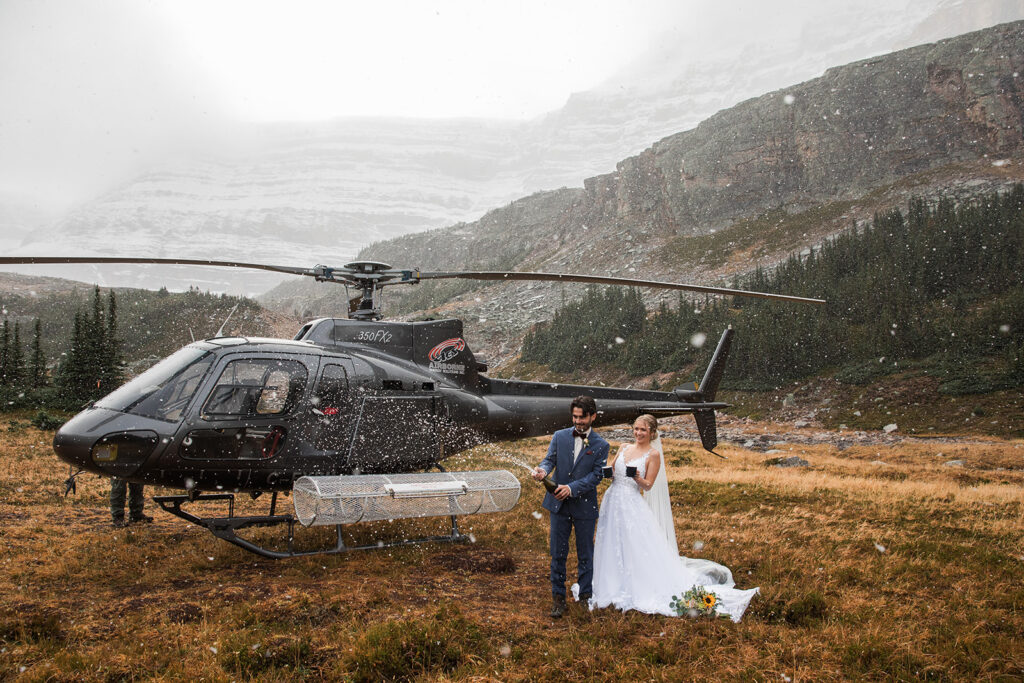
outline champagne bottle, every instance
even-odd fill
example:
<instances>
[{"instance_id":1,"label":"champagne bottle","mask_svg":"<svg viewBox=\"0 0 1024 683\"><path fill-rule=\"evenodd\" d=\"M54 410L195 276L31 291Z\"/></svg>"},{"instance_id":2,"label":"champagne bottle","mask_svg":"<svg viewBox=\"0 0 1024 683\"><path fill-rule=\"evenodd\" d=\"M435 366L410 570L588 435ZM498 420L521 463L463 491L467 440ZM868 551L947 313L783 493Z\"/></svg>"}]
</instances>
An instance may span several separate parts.
<instances>
[{"instance_id":1,"label":"champagne bottle","mask_svg":"<svg viewBox=\"0 0 1024 683\"><path fill-rule=\"evenodd\" d=\"M557 488L559 486L553 482L550 473L542 479L541 482L545 488L549 493L554 494L554 492Z\"/></svg>"}]
</instances>

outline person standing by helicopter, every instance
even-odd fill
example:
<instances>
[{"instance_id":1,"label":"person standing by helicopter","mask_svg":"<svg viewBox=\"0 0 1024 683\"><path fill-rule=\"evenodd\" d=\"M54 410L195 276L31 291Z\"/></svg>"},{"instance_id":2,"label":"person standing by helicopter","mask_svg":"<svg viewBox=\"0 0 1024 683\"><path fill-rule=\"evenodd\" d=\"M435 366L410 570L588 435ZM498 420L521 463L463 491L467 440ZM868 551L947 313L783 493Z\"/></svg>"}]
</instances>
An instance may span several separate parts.
<instances>
[{"instance_id":1,"label":"person standing by helicopter","mask_svg":"<svg viewBox=\"0 0 1024 683\"><path fill-rule=\"evenodd\" d=\"M545 496L542 506L550 512L551 583L553 602L551 618L561 618L566 610L566 564L571 533L575 530L579 592L579 601L585 605L592 595L593 575L594 537L598 517L597 486L601 479L609 450L609 443L591 428L597 413L595 400L589 396L577 396L570 404L573 427L557 431L553 436L546 456L533 473L534 480L542 480L553 471L557 488Z\"/></svg>"},{"instance_id":2,"label":"person standing by helicopter","mask_svg":"<svg viewBox=\"0 0 1024 683\"><path fill-rule=\"evenodd\" d=\"M144 483L130 483L125 479L117 477L111 477L110 508L112 516L112 525L116 528L122 528L134 523L149 523L154 520L151 516L144 514ZM125 519L126 492L127 494L129 514L127 521Z\"/></svg>"}]
</instances>

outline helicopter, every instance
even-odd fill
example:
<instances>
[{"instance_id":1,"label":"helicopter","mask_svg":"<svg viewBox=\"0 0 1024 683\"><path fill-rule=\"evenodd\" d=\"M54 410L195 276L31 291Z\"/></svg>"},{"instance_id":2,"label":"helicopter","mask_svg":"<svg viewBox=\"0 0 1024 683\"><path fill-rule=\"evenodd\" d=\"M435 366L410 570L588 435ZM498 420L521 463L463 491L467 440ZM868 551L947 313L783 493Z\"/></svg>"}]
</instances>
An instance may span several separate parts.
<instances>
[{"instance_id":1,"label":"helicopter","mask_svg":"<svg viewBox=\"0 0 1024 683\"><path fill-rule=\"evenodd\" d=\"M80 412L58 430L52 444L58 457L78 469L70 479L85 471L185 491L182 495L153 497L164 510L208 529L220 538L270 558L309 554L292 549L293 516L276 514L277 493L289 490L300 477L405 473L442 467L446 458L480 444L546 434L564 426L571 398L585 393L595 398L600 419L613 424L647 413L664 416L693 413L703 448L713 453L717 443L715 412L729 405L715 400L734 332L725 329L699 386L663 391L560 384L491 378L465 339L462 322L456 319L398 322L383 320L381 290L387 286L437 279L574 282L656 288L823 304L820 299L688 284L602 276L527 272L479 271L422 272L373 261L355 261L338 268L321 265L310 268L198 259L95 257L0 257L0 264L125 264L192 265L269 270L343 284L350 295L348 317L310 319L290 340L246 337L216 337L189 344ZM236 536L239 528L289 524L289 553L278 553ZM269 516L234 516L234 495L272 493ZM196 500L224 500L231 506L227 517L202 518L183 509ZM337 547L320 552L341 552L340 527Z\"/></svg>"}]
</instances>

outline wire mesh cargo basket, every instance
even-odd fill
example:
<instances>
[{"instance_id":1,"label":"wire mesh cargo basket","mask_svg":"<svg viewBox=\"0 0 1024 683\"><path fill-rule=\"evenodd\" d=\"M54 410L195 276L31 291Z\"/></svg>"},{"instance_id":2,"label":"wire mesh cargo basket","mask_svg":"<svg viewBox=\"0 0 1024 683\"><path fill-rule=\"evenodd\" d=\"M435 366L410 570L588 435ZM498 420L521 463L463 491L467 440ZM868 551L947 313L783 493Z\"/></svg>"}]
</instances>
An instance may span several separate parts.
<instances>
[{"instance_id":1,"label":"wire mesh cargo basket","mask_svg":"<svg viewBox=\"0 0 1024 683\"><path fill-rule=\"evenodd\" d=\"M304 527L435 516L464 515L508 511L514 507L520 497L520 483L512 473L505 470L490 471L436 472L383 475L366 475L302 477L295 482L292 495L297 519Z\"/></svg>"}]
</instances>

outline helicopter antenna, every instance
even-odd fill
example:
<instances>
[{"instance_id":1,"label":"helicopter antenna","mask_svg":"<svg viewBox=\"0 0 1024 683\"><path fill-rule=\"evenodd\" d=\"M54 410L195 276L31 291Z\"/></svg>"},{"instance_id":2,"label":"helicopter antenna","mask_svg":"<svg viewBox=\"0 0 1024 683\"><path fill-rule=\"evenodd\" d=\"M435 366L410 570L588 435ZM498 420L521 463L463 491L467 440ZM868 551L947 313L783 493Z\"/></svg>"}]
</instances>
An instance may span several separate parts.
<instances>
[{"instance_id":1,"label":"helicopter antenna","mask_svg":"<svg viewBox=\"0 0 1024 683\"><path fill-rule=\"evenodd\" d=\"M233 314L236 310L238 306L237 302L229 313L225 320L220 327L215 335L215 339L223 336L223 331L228 322Z\"/></svg>"}]
</instances>

